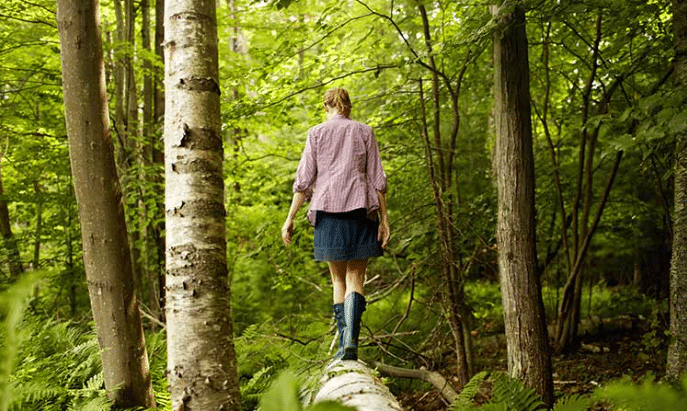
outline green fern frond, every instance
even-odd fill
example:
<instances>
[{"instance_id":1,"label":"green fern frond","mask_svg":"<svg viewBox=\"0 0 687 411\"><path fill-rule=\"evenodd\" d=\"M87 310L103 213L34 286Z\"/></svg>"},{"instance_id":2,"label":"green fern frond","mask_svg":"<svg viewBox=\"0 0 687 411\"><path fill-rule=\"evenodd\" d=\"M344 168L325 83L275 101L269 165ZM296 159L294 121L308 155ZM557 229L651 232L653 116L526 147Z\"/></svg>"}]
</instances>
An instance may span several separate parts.
<instances>
[{"instance_id":1,"label":"green fern frond","mask_svg":"<svg viewBox=\"0 0 687 411\"><path fill-rule=\"evenodd\" d=\"M590 397L586 397L578 395L570 395L562 398L554 405L553 411L578 411L585 410L589 409L592 405L594 401Z\"/></svg>"},{"instance_id":2,"label":"green fern frond","mask_svg":"<svg viewBox=\"0 0 687 411\"><path fill-rule=\"evenodd\" d=\"M480 411L519 411L509 407L506 403L487 403L478 408L479 410Z\"/></svg>"},{"instance_id":3,"label":"green fern frond","mask_svg":"<svg viewBox=\"0 0 687 411\"><path fill-rule=\"evenodd\" d=\"M13 386L12 388L13 396L8 408L10 410L19 410L34 409L49 410L50 408L42 406L44 404L49 404L56 410L61 408L60 404L64 405L67 392L63 387L44 381L23 383L21 387Z\"/></svg>"},{"instance_id":4,"label":"green fern frond","mask_svg":"<svg viewBox=\"0 0 687 411\"><path fill-rule=\"evenodd\" d=\"M532 389L525 387L521 381L512 378L502 372L492 373L491 378L494 383L492 391L493 393L493 403L501 403L506 404L508 410L517 411L536 411L543 407L543 404L537 393Z\"/></svg>"},{"instance_id":5,"label":"green fern frond","mask_svg":"<svg viewBox=\"0 0 687 411\"><path fill-rule=\"evenodd\" d=\"M112 403L104 395L89 399L89 400L84 403L75 406L72 410L87 411L110 411L112 407Z\"/></svg>"},{"instance_id":6,"label":"green fern frond","mask_svg":"<svg viewBox=\"0 0 687 411\"><path fill-rule=\"evenodd\" d=\"M489 374L488 372L480 372L471 378L471 379L463 388L452 404L450 409L453 411L463 411L475 408L474 403L474 398L482 387L484 381L488 378Z\"/></svg>"},{"instance_id":7,"label":"green fern frond","mask_svg":"<svg viewBox=\"0 0 687 411\"><path fill-rule=\"evenodd\" d=\"M19 327L23 319L26 306L31 295L40 278L41 272L35 272L24 276L14 285L0 294L0 333L3 343L0 347L0 411L6 411L11 401L10 378L14 368L16 359L18 356L19 348L25 336Z\"/></svg>"},{"instance_id":8,"label":"green fern frond","mask_svg":"<svg viewBox=\"0 0 687 411\"><path fill-rule=\"evenodd\" d=\"M103 373L98 373L90 378L86 383L86 389L90 390L91 391L98 391L103 389L104 387L104 377Z\"/></svg>"}]
</instances>

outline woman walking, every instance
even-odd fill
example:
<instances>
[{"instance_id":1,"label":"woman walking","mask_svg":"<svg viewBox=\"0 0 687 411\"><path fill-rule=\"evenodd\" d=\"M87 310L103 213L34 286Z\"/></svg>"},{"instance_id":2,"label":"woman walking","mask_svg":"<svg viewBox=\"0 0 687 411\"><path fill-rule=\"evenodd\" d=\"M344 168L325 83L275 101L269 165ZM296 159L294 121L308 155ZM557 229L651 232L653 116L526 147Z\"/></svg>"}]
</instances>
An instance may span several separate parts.
<instances>
[{"instance_id":1,"label":"woman walking","mask_svg":"<svg viewBox=\"0 0 687 411\"><path fill-rule=\"evenodd\" d=\"M288 215L282 229L282 237L286 247L291 243L295 216L305 201L310 200L308 219L314 227L314 256L316 261L327 261L333 287L333 308L339 332L339 349L333 359L356 360L361 317L366 305L363 287L368 258L380 256L391 238L386 206L386 178L381 163L378 145L371 127L350 119L351 104L348 92L340 87L325 91L323 101L328 120L310 129L297 171L293 188L294 195Z\"/></svg>"}]
</instances>

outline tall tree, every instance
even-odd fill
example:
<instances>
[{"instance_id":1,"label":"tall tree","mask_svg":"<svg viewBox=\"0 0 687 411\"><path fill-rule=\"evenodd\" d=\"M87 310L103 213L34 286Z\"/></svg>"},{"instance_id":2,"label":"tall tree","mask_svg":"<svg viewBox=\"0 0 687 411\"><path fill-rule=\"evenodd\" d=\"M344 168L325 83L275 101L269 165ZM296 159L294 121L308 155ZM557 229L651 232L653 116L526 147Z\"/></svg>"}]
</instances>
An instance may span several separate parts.
<instances>
[{"instance_id":1,"label":"tall tree","mask_svg":"<svg viewBox=\"0 0 687 411\"><path fill-rule=\"evenodd\" d=\"M427 10L423 2L415 1L422 20L422 32L427 58L426 62L422 61L417 53L411 48L412 53L418 58L419 64L431 74L431 97L432 114L428 121L422 80L420 80L421 131L425 148L430 183L435 204L436 220L440 244L439 249L442 275L446 284L447 296L446 301L449 323L455 343L458 383L459 389L467 384L472 374L472 360L470 326L470 311L465 301L464 280L458 259L458 255L454 205L457 203L457 190L455 186L455 153L460 122L459 101L460 91L464 75L471 60L469 52L467 58L459 68L455 79L441 70L434 57L435 52ZM451 122L448 137L442 135L442 82L447 91L450 107ZM431 124L431 143L429 129Z\"/></svg>"},{"instance_id":2,"label":"tall tree","mask_svg":"<svg viewBox=\"0 0 687 411\"><path fill-rule=\"evenodd\" d=\"M528 48L525 13L520 6L507 5L500 9L493 6L492 11L501 20L502 28L494 32L494 67L496 144L494 164L498 190L497 236L499 272L503 305L508 358L508 369L511 376L522 380L537 391L548 406L553 404L552 373L544 308L537 264L535 235L534 178L534 164L530 101Z\"/></svg>"},{"instance_id":3,"label":"tall tree","mask_svg":"<svg viewBox=\"0 0 687 411\"><path fill-rule=\"evenodd\" d=\"M164 131L166 188L165 193L167 258L166 263L166 308L168 351L168 380L174 409L193 410L240 410L236 360L233 341L226 249L223 167L223 142L221 131L217 25L215 0L179 0L165 3L165 96L166 118Z\"/></svg>"},{"instance_id":4,"label":"tall tree","mask_svg":"<svg viewBox=\"0 0 687 411\"><path fill-rule=\"evenodd\" d=\"M670 321L671 343L669 347L666 372L668 379L676 380L687 371L687 135L683 129L676 137L675 156L675 177L673 247L670 276ZM687 88L687 0L673 0L673 19L675 50L675 75L678 92L684 93Z\"/></svg>"},{"instance_id":5,"label":"tall tree","mask_svg":"<svg viewBox=\"0 0 687 411\"><path fill-rule=\"evenodd\" d=\"M106 389L117 407L154 407L154 403L146 350L136 296L120 187L116 171L109 124L98 4L96 0L58 0L57 16L61 50L66 126L69 139L71 166L82 231L83 257L92 309L99 341Z\"/></svg>"}]
</instances>

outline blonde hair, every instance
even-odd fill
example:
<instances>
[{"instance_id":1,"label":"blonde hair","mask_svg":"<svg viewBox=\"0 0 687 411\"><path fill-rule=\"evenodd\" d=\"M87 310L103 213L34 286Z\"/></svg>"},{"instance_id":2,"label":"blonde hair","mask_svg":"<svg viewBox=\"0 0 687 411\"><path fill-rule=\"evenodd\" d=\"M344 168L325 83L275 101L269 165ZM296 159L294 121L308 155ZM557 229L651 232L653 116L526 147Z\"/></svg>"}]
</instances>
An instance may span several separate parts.
<instances>
[{"instance_id":1,"label":"blonde hair","mask_svg":"<svg viewBox=\"0 0 687 411\"><path fill-rule=\"evenodd\" d=\"M323 101L325 105L335 109L341 114L346 117L349 117L351 111L352 105L348 93L345 89L341 88L332 88L324 93Z\"/></svg>"}]
</instances>

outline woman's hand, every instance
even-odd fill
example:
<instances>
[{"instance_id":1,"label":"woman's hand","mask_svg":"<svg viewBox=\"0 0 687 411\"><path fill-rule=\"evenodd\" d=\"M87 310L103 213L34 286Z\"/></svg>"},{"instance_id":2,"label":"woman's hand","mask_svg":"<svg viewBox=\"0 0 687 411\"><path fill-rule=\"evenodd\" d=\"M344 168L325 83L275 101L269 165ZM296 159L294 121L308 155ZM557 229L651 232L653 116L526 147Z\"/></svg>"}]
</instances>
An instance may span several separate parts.
<instances>
[{"instance_id":1,"label":"woman's hand","mask_svg":"<svg viewBox=\"0 0 687 411\"><path fill-rule=\"evenodd\" d=\"M389 225L388 218L382 218L379 225L378 234L378 242L381 242L381 248L386 249L388 245L390 238L390 229Z\"/></svg>"},{"instance_id":2,"label":"woman's hand","mask_svg":"<svg viewBox=\"0 0 687 411\"><path fill-rule=\"evenodd\" d=\"M282 238L285 245L287 247L289 246L292 240L294 225L293 219L289 218L288 217L282 228Z\"/></svg>"}]
</instances>

